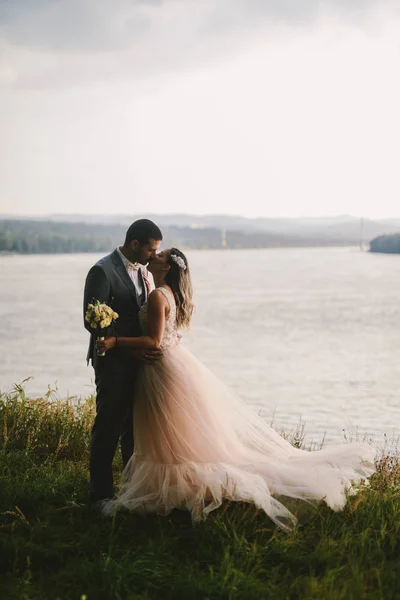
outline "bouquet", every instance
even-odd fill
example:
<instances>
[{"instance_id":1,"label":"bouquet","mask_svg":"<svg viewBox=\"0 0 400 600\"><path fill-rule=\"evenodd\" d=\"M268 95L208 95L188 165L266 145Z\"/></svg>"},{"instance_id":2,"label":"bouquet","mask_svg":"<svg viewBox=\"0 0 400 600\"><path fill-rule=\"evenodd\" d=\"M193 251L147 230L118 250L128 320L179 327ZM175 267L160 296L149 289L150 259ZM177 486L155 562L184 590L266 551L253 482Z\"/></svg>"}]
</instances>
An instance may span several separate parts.
<instances>
[{"instance_id":1,"label":"bouquet","mask_svg":"<svg viewBox=\"0 0 400 600\"><path fill-rule=\"evenodd\" d=\"M85 316L85 320L89 323L90 327L95 329L98 328L103 329L110 326L119 316L112 308L105 303L102 303L98 300L93 299L91 303L88 304L87 310ZM101 356L105 356L105 352L98 355ZM104 340L104 337L99 337L100 340Z\"/></svg>"}]
</instances>

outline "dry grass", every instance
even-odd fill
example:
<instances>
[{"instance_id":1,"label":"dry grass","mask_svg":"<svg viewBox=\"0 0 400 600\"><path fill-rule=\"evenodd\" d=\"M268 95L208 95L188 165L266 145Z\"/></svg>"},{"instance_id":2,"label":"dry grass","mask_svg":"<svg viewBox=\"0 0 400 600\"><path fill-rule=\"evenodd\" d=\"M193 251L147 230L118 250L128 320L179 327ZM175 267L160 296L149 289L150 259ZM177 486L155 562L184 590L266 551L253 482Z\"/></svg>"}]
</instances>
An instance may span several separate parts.
<instances>
[{"instance_id":1,"label":"dry grass","mask_svg":"<svg viewBox=\"0 0 400 600\"><path fill-rule=\"evenodd\" d=\"M166 517L142 517L120 513L113 519L104 518L86 505L90 432L94 413L94 400L58 400L50 390L43 398L27 399L22 386L16 386L11 392L0 396L0 597L9 599L40 600L52 599L123 600L133 599L198 600L214 599L335 600L400 598L400 465L397 448L382 451L371 484L350 499L344 511L337 513L322 505L311 520L294 532L287 534L277 529L265 515L250 505L227 503L200 525L193 526L188 515L177 511ZM306 443L304 423L288 438L300 448Z\"/></svg>"}]
</instances>

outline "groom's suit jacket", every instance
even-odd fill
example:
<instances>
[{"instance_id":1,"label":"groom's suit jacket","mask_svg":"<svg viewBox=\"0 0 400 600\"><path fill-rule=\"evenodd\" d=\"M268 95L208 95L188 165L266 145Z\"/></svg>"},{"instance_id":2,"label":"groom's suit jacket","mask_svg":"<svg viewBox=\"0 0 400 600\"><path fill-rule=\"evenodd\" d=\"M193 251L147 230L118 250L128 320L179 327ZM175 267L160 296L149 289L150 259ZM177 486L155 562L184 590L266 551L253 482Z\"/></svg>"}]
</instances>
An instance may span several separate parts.
<instances>
[{"instance_id":1,"label":"groom's suit jacket","mask_svg":"<svg viewBox=\"0 0 400 600\"><path fill-rule=\"evenodd\" d=\"M115 348L111 351L106 352L105 357L98 357L95 346L96 337L103 335L114 335L122 337L133 337L141 335L138 314L140 308L147 298L147 288L143 280L142 272L139 268L138 275L143 289L137 289L130 277L121 259L117 249L107 256L101 259L90 269L85 282L83 311L85 316L88 304L94 299L105 303L113 308L120 315L114 322L111 328L103 330L98 328L94 329L84 320L84 325L91 335L87 356L87 363L90 359L95 369L102 360L101 365L113 368L133 368L133 361L130 348Z\"/></svg>"}]
</instances>

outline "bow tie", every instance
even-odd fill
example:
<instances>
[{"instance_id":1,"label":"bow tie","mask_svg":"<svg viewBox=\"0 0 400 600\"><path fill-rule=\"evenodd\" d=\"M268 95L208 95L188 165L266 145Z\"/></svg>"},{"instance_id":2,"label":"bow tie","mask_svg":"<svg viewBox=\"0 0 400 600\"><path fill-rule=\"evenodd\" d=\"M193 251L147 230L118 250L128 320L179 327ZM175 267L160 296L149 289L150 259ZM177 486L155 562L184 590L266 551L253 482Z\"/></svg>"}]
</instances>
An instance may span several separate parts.
<instances>
[{"instance_id":1,"label":"bow tie","mask_svg":"<svg viewBox=\"0 0 400 600\"><path fill-rule=\"evenodd\" d=\"M140 269L140 265L139 263L135 263L127 262L126 265L126 269L129 271L137 271Z\"/></svg>"}]
</instances>

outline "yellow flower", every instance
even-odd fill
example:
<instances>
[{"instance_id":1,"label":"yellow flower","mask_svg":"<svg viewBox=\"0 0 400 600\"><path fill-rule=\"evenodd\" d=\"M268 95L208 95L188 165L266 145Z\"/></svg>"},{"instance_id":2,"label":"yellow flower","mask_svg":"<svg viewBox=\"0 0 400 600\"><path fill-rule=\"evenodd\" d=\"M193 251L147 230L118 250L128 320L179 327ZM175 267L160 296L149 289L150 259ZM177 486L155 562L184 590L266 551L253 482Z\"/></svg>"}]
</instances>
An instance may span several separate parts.
<instances>
[{"instance_id":1,"label":"yellow flower","mask_svg":"<svg viewBox=\"0 0 400 600\"><path fill-rule=\"evenodd\" d=\"M89 323L92 328L96 328L100 326L103 330L106 327L110 326L113 321L119 317L118 313L115 312L111 307L106 304L97 300L89 304L85 316L85 321Z\"/></svg>"},{"instance_id":2,"label":"yellow flower","mask_svg":"<svg viewBox=\"0 0 400 600\"><path fill-rule=\"evenodd\" d=\"M111 319L107 318L104 318L100 323L100 327L103 328L108 327L111 323Z\"/></svg>"}]
</instances>

